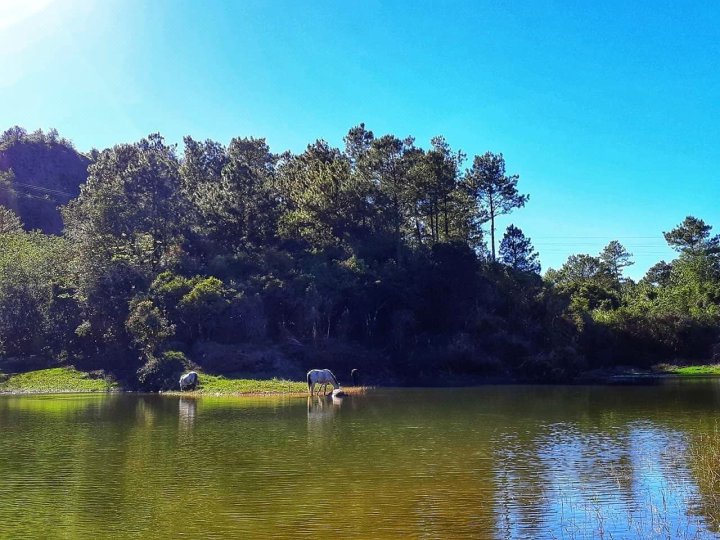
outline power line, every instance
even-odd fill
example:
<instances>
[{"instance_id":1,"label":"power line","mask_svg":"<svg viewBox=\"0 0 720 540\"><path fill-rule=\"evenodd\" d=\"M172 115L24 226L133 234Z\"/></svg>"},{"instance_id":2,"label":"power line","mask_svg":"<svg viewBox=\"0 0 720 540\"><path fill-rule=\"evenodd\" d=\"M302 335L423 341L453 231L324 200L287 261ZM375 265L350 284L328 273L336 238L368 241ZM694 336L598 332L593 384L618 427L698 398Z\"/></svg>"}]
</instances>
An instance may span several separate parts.
<instances>
[{"instance_id":1,"label":"power line","mask_svg":"<svg viewBox=\"0 0 720 540\"><path fill-rule=\"evenodd\" d=\"M546 236L548 235L537 236L533 235L532 238L548 238L552 239L556 238L560 239L565 238L582 238L602 240L608 238L612 238L612 235L598 236L582 236L564 235L560 235ZM645 239L658 238L659 235L651 236L627 236L623 235L619 238Z\"/></svg>"},{"instance_id":2,"label":"power line","mask_svg":"<svg viewBox=\"0 0 720 540\"><path fill-rule=\"evenodd\" d=\"M23 183L15 181L11 181L11 186L20 186L24 187L48 192L62 195L67 196L72 198L76 196L72 194L61 190L58 190L30 184Z\"/></svg>"},{"instance_id":3,"label":"power line","mask_svg":"<svg viewBox=\"0 0 720 540\"><path fill-rule=\"evenodd\" d=\"M23 198L40 200L46 202L58 204L62 202L55 199L51 198L49 194L44 196L40 196L32 194L26 193L20 193L9 187L4 186L0 186L0 190L4 190L14 195L19 198Z\"/></svg>"},{"instance_id":4,"label":"power line","mask_svg":"<svg viewBox=\"0 0 720 540\"><path fill-rule=\"evenodd\" d=\"M596 242L544 242L532 242L537 245L556 246L594 246L600 244ZM633 246L638 247L663 247L666 243L646 244L636 244L632 243Z\"/></svg>"}]
</instances>

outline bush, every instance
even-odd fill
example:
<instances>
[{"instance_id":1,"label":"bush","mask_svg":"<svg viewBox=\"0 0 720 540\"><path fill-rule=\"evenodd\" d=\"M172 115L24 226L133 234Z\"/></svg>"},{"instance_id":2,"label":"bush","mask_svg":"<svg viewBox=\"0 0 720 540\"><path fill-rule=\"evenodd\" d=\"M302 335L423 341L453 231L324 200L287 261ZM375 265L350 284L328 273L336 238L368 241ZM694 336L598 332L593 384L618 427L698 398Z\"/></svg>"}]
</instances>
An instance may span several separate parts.
<instances>
[{"instance_id":1,"label":"bush","mask_svg":"<svg viewBox=\"0 0 720 540\"><path fill-rule=\"evenodd\" d=\"M161 311L155 306L151 300L144 300L136 302L126 322L126 328L133 337L134 341L149 355L153 354L160 345L168 338L174 334L175 329L163 315Z\"/></svg>"},{"instance_id":2,"label":"bush","mask_svg":"<svg viewBox=\"0 0 720 540\"><path fill-rule=\"evenodd\" d=\"M545 353L540 353L527 357L518 370L518 374L521 379L532 381L557 382L566 382L576 377L587 367L584 360L573 347L564 347Z\"/></svg>"},{"instance_id":3,"label":"bush","mask_svg":"<svg viewBox=\"0 0 720 540\"><path fill-rule=\"evenodd\" d=\"M259 341L265 338L267 334L267 326L268 322L265 314L263 302L259 294L251 295L238 294L232 301L230 312L230 316L225 318L226 324L229 328L225 329L236 339L232 340L236 342L238 338L251 341Z\"/></svg>"},{"instance_id":4,"label":"bush","mask_svg":"<svg viewBox=\"0 0 720 540\"><path fill-rule=\"evenodd\" d=\"M228 297L230 293L224 286L223 281L211 276L197 282L191 290L181 298L179 305L180 311L184 319L188 321L190 328L196 329L200 336L209 336L215 329L230 304Z\"/></svg>"},{"instance_id":5,"label":"bush","mask_svg":"<svg viewBox=\"0 0 720 540\"><path fill-rule=\"evenodd\" d=\"M177 389L179 379L183 372L191 368L191 363L183 353L175 351L168 351L163 353L160 357L150 357L148 361L137 371L137 377L140 389L148 391L157 391Z\"/></svg>"}]
</instances>

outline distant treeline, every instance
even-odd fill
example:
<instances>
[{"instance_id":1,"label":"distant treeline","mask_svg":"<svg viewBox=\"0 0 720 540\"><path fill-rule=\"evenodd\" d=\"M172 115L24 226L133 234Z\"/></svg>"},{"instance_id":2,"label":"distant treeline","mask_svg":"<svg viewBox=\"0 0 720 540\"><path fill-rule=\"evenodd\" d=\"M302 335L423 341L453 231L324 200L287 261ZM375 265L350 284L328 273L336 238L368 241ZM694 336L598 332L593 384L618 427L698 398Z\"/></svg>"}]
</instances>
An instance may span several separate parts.
<instances>
[{"instance_id":1,"label":"distant treeline","mask_svg":"<svg viewBox=\"0 0 720 540\"><path fill-rule=\"evenodd\" d=\"M522 380L565 380L589 369L625 364L642 365L677 359L710 359L720 328L720 240L702 220L690 217L664 234L678 259L656 264L638 284L622 275L633 256L616 240L597 255L579 254L541 278L537 252L518 226L495 231L495 219L525 205L530 198L518 188L519 175L507 173L503 154L486 153L469 159L438 136L424 150L411 138L376 136L362 124L349 130L340 149L318 139L299 154L272 154L264 139L235 138L227 145L185 137L182 155L159 135L82 155L57 134L11 129L0 136L0 342L0 356L9 370L56 362L113 371L129 384L154 390L171 384L177 373L192 363L212 372L299 377L309 367L329 367L343 374L353 367L375 374L378 383L450 383L497 376ZM59 233L56 205L60 203L64 232Z\"/></svg>"}]
</instances>

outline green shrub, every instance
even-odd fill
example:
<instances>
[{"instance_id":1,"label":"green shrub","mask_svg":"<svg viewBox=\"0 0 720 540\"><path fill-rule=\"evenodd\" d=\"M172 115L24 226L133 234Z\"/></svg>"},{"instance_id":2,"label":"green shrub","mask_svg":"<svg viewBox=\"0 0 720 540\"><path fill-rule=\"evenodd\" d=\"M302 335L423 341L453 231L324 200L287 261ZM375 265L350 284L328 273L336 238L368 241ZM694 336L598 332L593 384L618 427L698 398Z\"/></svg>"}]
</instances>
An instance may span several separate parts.
<instances>
[{"instance_id":1,"label":"green shrub","mask_svg":"<svg viewBox=\"0 0 720 540\"><path fill-rule=\"evenodd\" d=\"M151 300L142 300L135 304L126 322L126 327L136 343L140 347L149 355L153 354L163 342L174 334L175 329L163 315L161 311L155 306Z\"/></svg>"},{"instance_id":2,"label":"green shrub","mask_svg":"<svg viewBox=\"0 0 720 540\"><path fill-rule=\"evenodd\" d=\"M181 298L179 305L180 311L184 319L189 322L191 328L197 331L200 336L207 336L216 328L220 319L231 303L228 299L229 293L221 280L211 276L197 282L191 290Z\"/></svg>"},{"instance_id":3,"label":"green shrub","mask_svg":"<svg viewBox=\"0 0 720 540\"><path fill-rule=\"evenodd\" d=\"M183 372L191 368L191 363L183 353L175 351L166 351L159 357L150 357L148 361L137 371L137 377L140 389L148 391L156 391L177 389L179 379Z\"/></svg>"}]
</instances>

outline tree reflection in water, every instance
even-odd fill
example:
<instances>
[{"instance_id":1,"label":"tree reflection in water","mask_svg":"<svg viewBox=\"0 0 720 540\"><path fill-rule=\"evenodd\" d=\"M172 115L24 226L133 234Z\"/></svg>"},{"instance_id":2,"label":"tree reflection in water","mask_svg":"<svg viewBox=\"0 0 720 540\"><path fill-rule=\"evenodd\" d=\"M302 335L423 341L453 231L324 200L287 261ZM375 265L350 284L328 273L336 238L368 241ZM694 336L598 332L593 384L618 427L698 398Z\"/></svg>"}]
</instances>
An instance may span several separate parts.
<instances>
[{"instance_id":1,"label":"tree reflection in water","mask_svg":"<svg viewBox=\"0 0 720 540\"><path fill-rule=\"evenodd\" d=\"M7 526L1 537L33 537L46 530L68 537L89 537L99 529L117 537L145 537L152 530L157 537L286 537L332 535L350 538L659 538L706 538L716 536L720 504L720 440L715 423L720 397L708 384L646 388L582 387L486 387L467 389L380 389L342 399L273 397L196 399L131 394L100 397L8 397L0 400L0 478L0 521Z\"/></svg>"},{"instance_id":2,"label":"tree reflection in water","mask_svg":"<svg viewBox=\"0 0 720 540\"><path fill-rule=\"evenodd\" d=\"M707 531L703 520L694 515L691 507L699 494L691 479L690 469L677 457L684 455L686 450L685 434L647 421L637 421L609 431L584 431L572 424L559 424L547 426L530 441L508 437L498 446L496 515L497 535L508 538L552 538L633 537L702 538Z\"/></svg>"}]
</instances>

